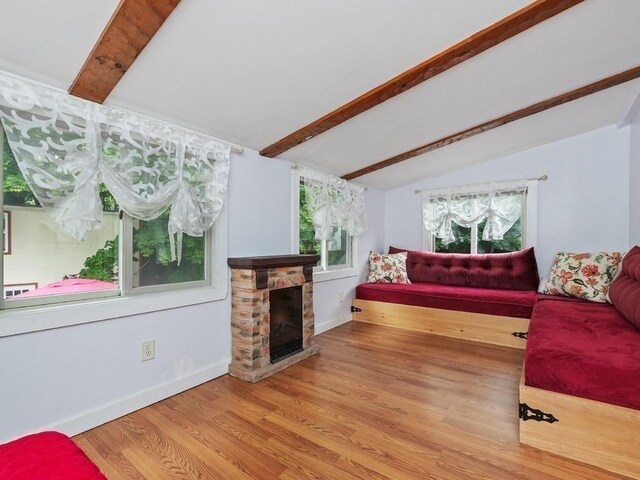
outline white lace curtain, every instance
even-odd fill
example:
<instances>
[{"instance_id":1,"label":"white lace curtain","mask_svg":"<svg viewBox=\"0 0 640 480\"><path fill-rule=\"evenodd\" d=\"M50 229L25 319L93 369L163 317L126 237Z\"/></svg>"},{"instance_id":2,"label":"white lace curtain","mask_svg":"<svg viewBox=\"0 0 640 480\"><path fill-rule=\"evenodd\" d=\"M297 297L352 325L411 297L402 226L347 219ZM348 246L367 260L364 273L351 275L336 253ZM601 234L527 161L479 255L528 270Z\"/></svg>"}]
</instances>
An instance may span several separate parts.
<instances>
[{"instance_id":1,"label":"white lace curtain","mask_svg":"<svg viewBox=\"0 0 640 480\"><path fill-rule=\"evenodd\" d=\"M367 231L368 223L366 212L363 187L346 181L340 178L304 168L299 167L299 174L303 181L308 207L315 229L315 239L320 240L330 240L333 235L333 227L340 227L345 229L349 236L356 236Z\"/></svg>"},{"instance_id":2,"label":"white lace curtain","mask_svg":"<svg viewBox=\"0 0 640 480\"><path fill-rule=\"evenodd\" d=\"M115 199L122 210L135 219L154 220L170 208L168 231L171 241L173 258L180 257L182 235L200 236L213 225L222 208L228 182L230 147L205 136L191 132L176 126L117 108L98 105L41 85L0 73L0 119L21 172L42 207L50 209L55 222L76 239L83 240L90 230L102 227L103 216L98 187L103 183Z\"/></svg>"},{"instance_id":3,"label":"white lace curtain","mask_svg":"<svg viewBox=\"0 0 640 480\"><path fill-rule=\"evenodd\" d=\"M526 198L527 185L524 181L508 184L498 184L488 185L480 191L476 186L473 191L464 188L426 191L422 191L422 205L424 226L428 232L441 239L445 245L456 241L452 225L452 221L463 227L469 227L478 224L487 219L481 238L486 241L503 239L504 235L517 221L521 217Z\"/></svg>"}]
</instances>

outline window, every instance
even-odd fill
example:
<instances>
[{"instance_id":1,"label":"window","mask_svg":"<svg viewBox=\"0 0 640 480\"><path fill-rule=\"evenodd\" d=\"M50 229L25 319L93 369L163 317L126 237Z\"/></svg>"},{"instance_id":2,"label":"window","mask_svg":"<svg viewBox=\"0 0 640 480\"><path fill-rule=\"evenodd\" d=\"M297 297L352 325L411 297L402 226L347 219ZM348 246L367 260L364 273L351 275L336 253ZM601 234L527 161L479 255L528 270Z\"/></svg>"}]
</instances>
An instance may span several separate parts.
<instances>
[{"instance_id":1,"label":"window","mask_svg":"<svg viewBox=\"0 0 640 480\"><path fill-rule=\"evenodd\" d=\"M486 218L480 223L471 227L463 227L455 223L452 226L456 240L446 246L439 238L433 237L434 247L434 251L440 253L476 253L480 254L491 253L505 253L520 250L523 245L521 223L521 217L504 236L503 240L496 240L488 241L482 240L482 233L486 223Z\"/></svg>"},{"instance_id":2,"label":"window","mask_svg":"<svg viewBox=\"0 0 640 480\"><path fill-rule=\"evenodd\" d=\"M331 239L322 241L315 239L315 229L308 206L307 198L303 182L299 174L294 170L294 220L293 244L300 254L320 254L320 259L314 270L319 280L338 278L342 276L348 276L355 275L355 269L353 265L353 260L355 253L355 237L349 235L345 229L341 227L334 226L332 232Z\"/></svg>"},{"instance_id":3,"label":"window","mask_svg":"<svg viewBox=\"0 0 640 480\"><path fill-rule=\"evenodd\" d=\"M2 127L0 127L1 147L3 162L3 210L4 252L2 281L4 288L3 309L108 297L173 289L180 289L211 285L211 235L209 230L201 237L182 236L182 261L171 260L171 246L167 228L168 212L153 221L138 221L120 212L115 200L104 186L100 186L99 193L103 214L103 229L91 231L85 240L80 241L54 227L50 219L50 211L42 208L29 187L19 168Z\"/></svg>"},{"instance_id":4,"label":"window","mask_svg":"<svg viewBox=\"0 0 640 480\"><path fill-rule=\"evenodd\" d=\"M37 289L38 285L37 283L26 283L22 284L4 285L4 299L7 299L9 297L13 297Z\"/></svg>"},{"instance_id":5,"label":"window","mask_svg":"<svg viewBox=\"0 0 640 480\"><path fill-rule=\"evenodd\" d=\"M537 179L464 187L457 191L453 189L423 191L424 249L442 253L470 253L474 254L501 253L515 251L534 244L536 235L536 224ZM483 240L483 233L494 238L493 240ZM450 242L445 242L443 238L448 238ZM429 232L438 232L437 236Z\"/></svg>"},{"instance_id":6,"label":"window","mask_svg":"<svg viewBox=\"0 0 640 480\"><path fill-rule=\"evenodd\" d=\"M112 106L99 105L31 81L0 72L0 151L4 165L0 180L3 187L1 209L10 213L4 232L11 238L11 255L4 255L0 270L0 283L4 286L37 282L37 288L0 299L0 337L133 315L224 299L227 295L228 273L225 262L219 260L227 257L227 221L225 208L230 156L233 147L208 136L159 120ZM39 305L37 309L13 307Z\"/></svg>"}]
</instances>

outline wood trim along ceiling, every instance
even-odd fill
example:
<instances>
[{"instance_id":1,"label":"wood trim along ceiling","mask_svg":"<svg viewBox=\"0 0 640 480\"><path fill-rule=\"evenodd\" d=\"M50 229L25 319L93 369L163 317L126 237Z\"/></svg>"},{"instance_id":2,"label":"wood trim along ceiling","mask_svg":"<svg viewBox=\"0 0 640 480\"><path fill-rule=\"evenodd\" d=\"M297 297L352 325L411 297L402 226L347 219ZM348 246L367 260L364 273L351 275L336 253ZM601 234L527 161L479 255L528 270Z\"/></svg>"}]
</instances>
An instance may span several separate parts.
<instances>
[{"instance_id":1,"label":"wood trim along ceiling","mask_svg":"<svg viewBox=\"0 0 640 480\"><path fill-rule=\"evenodd\" d=\"M635 79L640 78L640 65L633 68L559 95L534 104L456 133L405 152L368 166L345 175L341 178L351 180L426 153L446 146L473 136L529 116L601 91Z\"/></svg>"},{"instance_id":2,"label":"wood trim along ceiling","mask_svg":"<svg viewBox=\"0 0 640 480\"><path fill-rule=\"evenodd\" d=\"M582 2L584 0L537 0L508 16L437 54L344 105L260 151L260 156L275 157L296 146L350 119L471 58Z\"/></svg>"},{"instance_id":3,"label":"wood trim along ceiling","mask_svg":"<svg viewBox=\"0 0 640 480\"><path fill-rule=\"evenodd\" d=\"M181 0L121 0L108 23L70 88L69 93L79 97L99 103L103 103L110 93L178 4Z\"/></svg>"}]
</instances>

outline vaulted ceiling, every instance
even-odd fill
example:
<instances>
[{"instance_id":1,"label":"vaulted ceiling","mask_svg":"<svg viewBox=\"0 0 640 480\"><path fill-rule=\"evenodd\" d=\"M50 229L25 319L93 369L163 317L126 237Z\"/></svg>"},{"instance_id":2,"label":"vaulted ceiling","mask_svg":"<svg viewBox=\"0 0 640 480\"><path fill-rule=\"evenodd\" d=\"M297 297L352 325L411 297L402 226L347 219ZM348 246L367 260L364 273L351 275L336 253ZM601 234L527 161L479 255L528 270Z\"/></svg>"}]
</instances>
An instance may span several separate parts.
<instances>
[{"instance_id":1,"label":"vaulted ceiling","mask_svg":"<svg viewBox=\"0 0 640 480\"><path fill-rule=\"evenodd\" d=\"M122 11L131 3L152 10L165 3L167 12L156 12L127 36L118 25L114 35L125 34L120 50L142 44L115 76L94 71L85 85L111 81L105 102L156 116L268 154L272 145L328 114L354 107L354 100L462 41L460 50L450 55L450 65L435 72L427 69L426 80L382 102L368 102L362 112L330 128L317 130L280 150L277 156L339 175L357 176L357 181L385 189L392 188L599 127L623 122L640 94L640 33L640 0L482 0L353 0L346 2L339 0L241 0L230 2L215 0L136 0L66 1L28 0L3 4L0 22L0 48L0 69L47 83L86 96L74 81L85 63L105 56L91 51L119 5L122 18L135 24L138 12ZM447 140L453 135L509 115L536 104L631 69L624 82L474 136L462 135L456 144ZM363 175L361 169L439 140L445 146ZM516 32L491 30L492 25L502 26L510 15L517 15ZM527 9L535 8L545 14L536 19ZM164 24L156 17L169 15ZM487 34L472 36L488 27Z\"/></svg>"}]
</instances>

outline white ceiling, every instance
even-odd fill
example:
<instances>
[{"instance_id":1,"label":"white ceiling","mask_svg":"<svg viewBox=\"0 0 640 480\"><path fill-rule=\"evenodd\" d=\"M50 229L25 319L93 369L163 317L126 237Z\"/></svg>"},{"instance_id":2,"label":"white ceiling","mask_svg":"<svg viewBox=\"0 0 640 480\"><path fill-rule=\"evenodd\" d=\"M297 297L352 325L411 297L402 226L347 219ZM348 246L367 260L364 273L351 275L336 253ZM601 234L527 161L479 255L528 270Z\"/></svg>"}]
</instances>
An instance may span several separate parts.
<instances>
[{"instance_id":1,"label":"white ceiling","mask_svg":"<svg viewBox=\"0 0 640 480\"><path fill-rule=\"evenodd\" d=\"M526 5L528 0L350 0L324 0L239 0L231 3L218 0L185 0L179 5L108 98L107 102L153 115L258 150L265 147L438 52ZM281 157L341 175L640 64L640 0L587 0L581 4L281 155ZM69 87L115 8L118 0L82 1L83 0L3 2L0 29L0 48L0 68L63 88ZM421 177L435 175L616 122L623 118L639 91L638 80L565 105L357 179L385 190L407 184Z\"/></svg>"},{"instance_id":2,"label":"white ceiling","mask_svg":"<svg viewBox=\"0 0 640 480\"><path fill-rule=\"evenodd\" d=\"M0 69L67 90L75 78L116 8L119 2L114 0L19 0L17 1L1 1L0 6Z\"/></svg>"}]
</instances>

